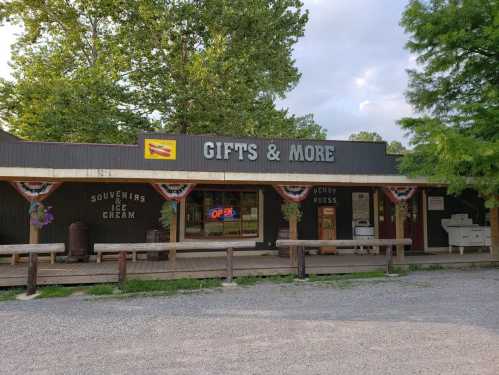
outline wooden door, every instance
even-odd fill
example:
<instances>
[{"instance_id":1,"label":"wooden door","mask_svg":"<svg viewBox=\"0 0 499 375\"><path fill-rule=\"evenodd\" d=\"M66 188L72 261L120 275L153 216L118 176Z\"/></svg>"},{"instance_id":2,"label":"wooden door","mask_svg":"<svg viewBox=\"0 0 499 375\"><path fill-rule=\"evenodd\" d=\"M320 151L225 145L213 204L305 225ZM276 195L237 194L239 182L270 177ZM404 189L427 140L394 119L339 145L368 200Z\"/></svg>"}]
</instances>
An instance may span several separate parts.
<instances>
[{"instance_id":1,"label":"wooden door","mask_svg":"<svg viewBox=\"0 0 499 375\"><path fill-rule=\"evenodd\" d=\"M337 236L336 223L336 206L318 206L318 236L320 240L336 240ZM336 247L321 247L320 252L322 254L332 254L336 253Z\"/></svg>"},{"instance_id":2,"label":"wooden door","mask_svg":"<svg viewBox=\"0 0 499 375\"><path fill-rule=\"evenodd\" d=\"M411 200L407 202L407 214L406 219L404 225L404 234L406 238L411 238L413 242L411 249L414 252L424 252L423 225L422 202L422 195L420 190L411 199Z\"/></svg>"},{"instance_id":3,"label":"wooden door","mask_svg":"<svg viewBox=\"0 0 499 375\"><path fill-rule=\"evenodd\" d=\"M379 238L384 239L395 239L395 207L394 205L383 192L380 192L379 197L379 206L378 210L379 220Z\"/></svg>"},{"instance_id":4,"label":"wooden door","mask_svg":"<svg viewBox=\"0 0 499 375\"><path fill-rule=\"evenodd\" d=\"M406 216L404 222L404 237L413 239L413 245L407 248L416 252L423 251L424 247L423 241L423 226L422 203L422 195L419 190L407 203ZM379 203L379 237L383 239L393 239L396 237L395 226L395 206L388 198L385 194L380 194Z\"/></svg>"}]
</instances>

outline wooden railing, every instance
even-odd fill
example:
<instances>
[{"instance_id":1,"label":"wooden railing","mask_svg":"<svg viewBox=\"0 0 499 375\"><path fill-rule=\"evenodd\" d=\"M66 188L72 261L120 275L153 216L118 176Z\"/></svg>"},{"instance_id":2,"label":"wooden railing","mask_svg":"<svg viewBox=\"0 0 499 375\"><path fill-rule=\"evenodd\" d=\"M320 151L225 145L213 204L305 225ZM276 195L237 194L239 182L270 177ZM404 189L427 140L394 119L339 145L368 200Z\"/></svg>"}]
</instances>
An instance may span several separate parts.
<instances>
[{"instance_id":1,"label":"wooden railing","mask_svg":"<svg viewBox=\"0 0 499 375\"><path fill-rule=\"evenodd\" d=\"M280 240L276 241L276 247L290 247L292 266L296 266L298 278L304 279L306 277L305 248L336 247L386 247L386 272L389 273L391 268L393 259L394 247L399 246L412 245L412 239L373 239L371 240Z\"/></svg>"},{"instance_id":2,"label":"wooden railing","mask_svg":"<svg viewBox=\"0 0 499 375\"><path fill-rule=\"evenodd\" d=\"M130 243L116 244L96 243L94 246L94 252L98 254L99 260L99 254L108 253L119 254L118 261L118 282L122 287L126 280L127 267L126 265L127 253L140 252L138 251L147 252L169 252L169 261L170 269L176 271L176 254L177 250L183 251L186 250L226 250L227 260L227 282L232 282L233 274L233 253L234 249L244 249L253 248L257 245L255 241L208 241L204 242L171 242L149 243Z\"/></svg>"},{"instance_id":3,"label":"wooden railing","mask_svg":"<svg viewBox=\"0 0 499 375\"><path fill-rule=\"evenodd\" d=\"M56 253L65 253L65 245L61 243L57 243L55 244L28 244L6 245L0 245L0 255L11 255L15 258L15 255L29 254L27 281L27 296L36 293L37 284L38 254L50 253L52 258L54 258ZM50 260L53 262L53 259Z\"/></svg>"}]
</instances>

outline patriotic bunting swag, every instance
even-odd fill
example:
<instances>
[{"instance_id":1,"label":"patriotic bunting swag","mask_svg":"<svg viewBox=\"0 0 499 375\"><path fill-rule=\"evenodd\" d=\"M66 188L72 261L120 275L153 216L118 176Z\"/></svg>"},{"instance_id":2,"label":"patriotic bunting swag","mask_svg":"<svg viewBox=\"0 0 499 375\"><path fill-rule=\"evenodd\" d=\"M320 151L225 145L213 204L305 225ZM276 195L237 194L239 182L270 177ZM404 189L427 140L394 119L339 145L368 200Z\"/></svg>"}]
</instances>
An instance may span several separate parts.
<instances>
[{"instance_id":1,"label":"patriotic bunting swag","mask_svg":"<svg viewBox=\"0 0 499 375\"><path fill-rule=\"evenodd\" d=\"M12 182L14 188L26 199L30 202L36 201L40 202L47 198L47 197L61 185L61 183L41 182Z\"/></svg>"},{"instance_id":2,"label":"patriotic bunting swag","mask_svg":"<svg viewBox=\"0 0 499 375\"><path fill-rule=\"evenodd\" d=\"M393 186L391 187L385 187L384 189L385 193L391 201L392 203L396 204L406 202L413 197L418 187L404 186Z\"/></svg>"},{"instance_id":3,"label":"patriotic bunting swag","mask_svg":"<svg viewBox=\"0 0 499 375\"><path fill-rule=\"evenodd\" d=\"M306 186L276 185L274 187L281 197L287 201L291 201L297 203L298 203L306 199L311 190L312 187L307 185Z\"/></svg>"},{"instance_id":4,"label":"patriotic bunting swag","mask_svg":"<svg viewBox=\"0 0 499 375\"><path fill-rule=\"evenodd\" d=\"M187 196L196 184L176 184L156 183L152 183L153 187L167 200L172 200L178 202Z\"/></svg>"}]
</instances>

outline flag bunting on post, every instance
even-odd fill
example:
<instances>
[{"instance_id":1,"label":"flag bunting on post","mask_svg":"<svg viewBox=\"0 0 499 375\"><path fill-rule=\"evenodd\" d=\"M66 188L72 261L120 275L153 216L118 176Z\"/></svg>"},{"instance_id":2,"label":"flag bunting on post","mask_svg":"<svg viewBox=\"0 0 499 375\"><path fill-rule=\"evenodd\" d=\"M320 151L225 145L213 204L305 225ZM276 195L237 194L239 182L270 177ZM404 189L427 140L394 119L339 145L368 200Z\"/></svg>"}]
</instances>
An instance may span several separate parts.
<instances>
[{"instance_id":1,"label":"flag bunting on post","mask_svg":"<svg viewBox=\"0 0 499 375\"><path fill-rule=\"evenodd\" d=\"M44 200L59 187L63 183L57 182L58 183L49 182L27 181L17 181L12 183L13 187L27 200L30 202L40 202Z\"/></svg>"},{"instance_id":2,"label":"flag bunting on post","mask_svg":"<svg viewBox=\"0 0 499 375\"><path fill-rule=\"evenodd\" d=\"M292 201L298 203L306 199L310 192L313 186L307 185L275 185L274 187L281 197L287 201Z\"/></svg>"},{"instance_id":3,"label":"flag bunting on post","mask_svg":"<svg viewBox=\"0 0 499 375\"><path fill-rule=\"evenodd\" d=\"M390 186L384 188L384 191L392 203L396 204L407 201L413 197L417 190L417 187L413 186Z\"/></svg>"},{"instance_id":4,"label":"flag bunting on post","mask_svg":"<svg viewBox=\"0 0 499 375\"><path fill-rule=\"evenodd\" d=\"M152 183L152 186L167 200L171 200L179 202L186 197L191 191L194 188L195 184L178 184L156 183Z\"/></svg>"}]
</instances>

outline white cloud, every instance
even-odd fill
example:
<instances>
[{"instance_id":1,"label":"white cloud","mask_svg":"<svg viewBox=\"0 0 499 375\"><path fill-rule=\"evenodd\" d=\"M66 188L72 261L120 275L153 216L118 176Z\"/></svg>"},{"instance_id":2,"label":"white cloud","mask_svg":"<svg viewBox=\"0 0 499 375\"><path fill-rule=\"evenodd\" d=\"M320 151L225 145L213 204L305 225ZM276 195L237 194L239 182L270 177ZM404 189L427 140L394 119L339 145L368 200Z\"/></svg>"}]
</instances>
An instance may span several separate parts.
<instances>
[{"instance_id":1,"label":"white cloud","mask_svg":"<svg viewBox=\"0 0 499 375\"><path fill-rule=\"evenodd\" d=\"M366 108L372 103L368 100L364 100L366 101L362 101L359 105L359 111L363 112L364 111L369 108Z\"/></svg>"},{"instance_id":2,"label":"white cloud","mask_svg":"<svg viewBox=\"0 0 499 375\"><path fill-rule=\"evenodd\" d=\"M346 139L352 133L364 130L376 131L389 140L397 139L407 143L401 130L396 123L399 118L413 114L412 110L406 102L403 94L407 86L407 75L405 69L415 66L415 59L404 48L407 38L398 23L407 0L397 0L383 1L380 7L380 0L333 0L323 1L305 0L305 6L311 13L304 37L299 42L295 50L297 65L302 74L302 79L298 85L281 104L297 114L313 113L317 121L328 130L328 139Z\"/></svg>"},{"instance_id":3,"label":"white cloud","mask_svg":"<svg viewBox=\"0 0 499 375\"><path fill-rule=\"evenodd\" d=\"M363 88L369 85L372 82L370 82L373 77L375 73L375 69L373 68L368 68L363 71L361 75L355 78L354 81L355 85L359 88Z\"/></svg>"}]
</instances>

